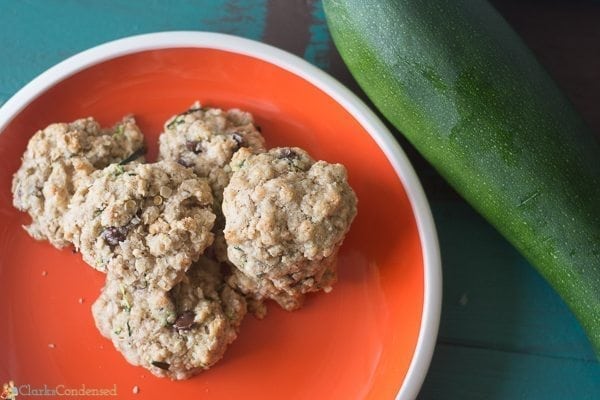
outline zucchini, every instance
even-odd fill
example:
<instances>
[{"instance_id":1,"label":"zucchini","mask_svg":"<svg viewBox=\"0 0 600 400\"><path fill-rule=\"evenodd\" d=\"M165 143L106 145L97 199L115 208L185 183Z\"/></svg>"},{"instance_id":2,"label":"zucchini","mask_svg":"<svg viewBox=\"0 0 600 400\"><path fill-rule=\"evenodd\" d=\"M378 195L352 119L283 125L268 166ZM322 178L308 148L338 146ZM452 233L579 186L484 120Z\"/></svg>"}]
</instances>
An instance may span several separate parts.
<instances>
[{"instance_id":1,"label":"zucchini","mask_svg":"<svg viewBox=\"0 0 600 400\"><path fill-rule=\"evenodd\" d=\"M327 21L335 43L350 71L376 106L458 192L517 248L563 298L584 328L596 352L600 356L600 143L539 63L502 17L485 0L422 0L324 0Z\"/></svg>"}]
</instances>

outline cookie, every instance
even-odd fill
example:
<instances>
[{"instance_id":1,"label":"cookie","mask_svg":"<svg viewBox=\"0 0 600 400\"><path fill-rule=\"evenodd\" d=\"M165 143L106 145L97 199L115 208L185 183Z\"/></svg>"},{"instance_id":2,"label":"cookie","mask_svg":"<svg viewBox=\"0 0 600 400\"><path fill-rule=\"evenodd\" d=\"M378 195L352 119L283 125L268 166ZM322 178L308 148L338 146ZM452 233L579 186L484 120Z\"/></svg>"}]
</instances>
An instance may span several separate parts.
<instances>
[{"instance_id":1,"label":"cookie","mask_svg":"<svg viewBox=\"0 0 600 400\"><path fill-rule=\"evenodd\" d=\"M169 161L164 161L153 164L113 165L93 174L93 184L80 188L74 195L69 209L64 218L65 237L72 241L87 263L103 272L110 271L127 286L158 288L169 290L182 278L184 273L212 242L214 236L211 232L215 217L212 211L212 194L206 179L198 178L191 170Z\"/></svg>"},{"instance_id":2,"label":"cookie","mask_svg":"<svg viewBox=\"0 0 600 400\"><path fill-rule=\"evenodd\" d=\"M164 131L159 138L159 159L172 160L192 169L198 176L207 178L211 186L215 200L215 213L217 217L215 225L215 239L214 252L219 261L227 261L225 240L222 235L224 220L220 211L223 190L228 183L231 173L229 164L234 153L241 148L246 148L254 152L265 152L263 136L255 125L251 114L238 109L223 110L218 108L202 107L198 101L186 111L167 120L164 126Z\"/></svg>"},{"instance_id":3,"label":"cookie","mask_svg":"<svg viewBox=\"0 0 600 400\"><path fill-rule=\"evenodd\" d=\"M218 264L204 257L190 268L180 283L168 292L145 289L133 289L123 284L109 272L106 284L100 296L92 306L93 315L97 326L102 335L112 340L113 344L131 364L142 366L157 376L175 379L186 379L211 366L221 359L227 347L237 336L241 322L246 312L246 304L244 298L224 283Z\"/></svg>"},{"instance_id":4,"label":"cookie","mask_svg":"<svg viewBox=\"0 0 600 400\"><path fill-rule=\"evenodd\" d=\"M143 136L132 117L127 117L112 128L103 128L92 118L79 119L70 123L55 123L35 133L30 140L22 159L22 165L14 175L12 184L13 204L17 209L28 212L33 222L25 228L32 237L38 240L47 240L58 249L70 244L65 238L62 223L62 219L71 198L78 187L86 181L94 170L103 168L112 163L117 163L129 157L143 147Z\"/></svg>"},{"instance_id":5,"label":"cookie","mask_svg":"<svg viewBox=\"0 0 600 400\"><path fill-rule=\"evenodd\" d=\"M305 293L321 290L329 291L336 278L336 257L340 246L356 214L356 196L347 181L347 172L343 165L313 160L304 150L297 148L277 148L261 154L253 154L245 149L238 151L232 159L231 165L233 172L229 185L225 188L222 208L226 221L224 233L229 259L238 269L229 281L245 293L253 295L258 299L274 299L286 310L292 310L301 306Z\"/></svg>"},{"instance_id":6,"label":"cookie","mask_svg":"<svg viewBox=\"0 0 600 400\"><path fill-rule=\"evenodd\" d=\"M164 131L159 138L159 159L173 160L186 167L192 168L198 176L208 178L216 200L220 204L223 190L229 181L231 172L229 164L234 153L241 148L247 148L255 152L264 151L264 139L255 125L251 114L237 109L223 110L218 108L202 107L197 101L186 111L167 120L164 126Z\"/></svg>"}]
</instances>

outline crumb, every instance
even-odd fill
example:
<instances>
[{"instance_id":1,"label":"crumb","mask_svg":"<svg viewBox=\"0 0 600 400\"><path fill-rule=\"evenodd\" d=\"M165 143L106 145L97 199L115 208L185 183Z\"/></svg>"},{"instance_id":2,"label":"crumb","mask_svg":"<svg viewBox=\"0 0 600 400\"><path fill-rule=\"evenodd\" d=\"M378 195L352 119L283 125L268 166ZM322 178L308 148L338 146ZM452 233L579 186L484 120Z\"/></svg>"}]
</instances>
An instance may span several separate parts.
<instances>
[{"instance_id":1,"label":"crumb","mask_svg":"<svg viewBox=\"0 0 600 400\"><path fill-rule=\"evenodd\" d=\"M467 293L463 293L459 300L459 304L462 306L466 306L468 302L468 297Z\"/></svg>"},{"instance_id":2,"label":"crumb","mask_svg":"<svg viewBox=\"0 0 600 400\"><path fill-rule=\"evenodd\" d=\"M83 304L85 301L85 299L83 298L79 298L78 300L79 304Z\"/></svg>"},{"instance_id":3,"label":"crumb","mask_svg":"<svg viewBox=\"0 0 600 400\"><path fill-rule=\"evenodd\" d=\"M52 343L49 343L48 346L48 348L53 349L57 346L56 345Z\"/></svg>"},{"instance_id":4,"label":"crumb","mask_svg":"<svg viewBox=\"0 0 600 400\"><path fill-rule=\"evenodd\" d=\"M45 270L43 270L41 274L43 276L47 276L47 271Z\"/></svg>"},{"instance_id":5,"label":"crumb","mask_svg":"<svg viewBox=\"0 0 600 400\"><path fill-rule=\"evenodd\" d=\"M139 392L140 391L138 386L137 385L133 387L132 390L133 394L138 394Z\"/></svg>"}]
</instances>

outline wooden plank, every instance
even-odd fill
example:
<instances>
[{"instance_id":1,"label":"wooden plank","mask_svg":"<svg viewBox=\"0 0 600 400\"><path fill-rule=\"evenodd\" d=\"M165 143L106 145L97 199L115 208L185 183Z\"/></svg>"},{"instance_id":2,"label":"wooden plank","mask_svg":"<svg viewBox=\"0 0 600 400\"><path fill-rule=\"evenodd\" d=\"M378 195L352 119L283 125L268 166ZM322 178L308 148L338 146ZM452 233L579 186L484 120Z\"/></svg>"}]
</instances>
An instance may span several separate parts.
<instances>
[{"instance_id":1,"label":"wooden plank","mask_svg":"<svg viewBox=\"0 0 600 400\"><path fill-rule=\"evenodd\" d=\"M431 399L458 400L481 399L491 400L498 399L566 399L591 400L600 398L600 364L593 362L511 353L486 349L441 345L436 348L430 371L422 388L419 398L425 400Z\"/></svg>"},{"instance_id":2,"label":"wooden plank","mask_svg":"<svg viewBox=\"0 0 600 400\"><path fill-rule=\"evenodd\" d=\"M311 40L309 29L311 25L311 17L310 8L308 2L304 0L289 0L285 1L275 0L269 0L267 4L267 12L266 23L262 38L262 41L290 52L298 56L302 57L309 41Z\"/></svg>"},{"instance_id":3,"label":"wooden plank","mask_svg":"<svg viewBox=\"0 0 600 400\"><path fill-rule=\"evenodd\" d=\"M212 0L198 0L194 2L172 1L121 1L115 0L88 2L80 1L43 0L23 2L0 0L0 20L1 34L0 59L5 60L0 65L0 93L12 94L41 72L71 55L104 42L136 34L172 30L202 30L229 33L260 40L264 31L266 12L266 0L226 0L216 2Z\"/></svg>"},{"instance_id":4,"label":"wooden plank","mask_svg":"<svg viewBox=\"0 0 600 400\"><path fill-rule=\"evenodd\" d=\"M586 360L595 360L591 346L577 321L560 298L534 269L484 220L471 208L463 202L436 202L432 203L442 250L444 281L443 307L439 341L448 344L464 344L525 353Z\"/></svg>"},{"instance_id":5,"label":"wooden plank","mask_svg":"<svg viewBox=\"0 0 600 400\"><path fill-rule=\"evenodd\" d=\"M327 25L322 2L313 0L309 0L307 3L309 6L311 14L311 23L309 28L310 36L310 40L303 55L306 60L323 69L328 69L329 65L329 54L333 44Z\"/></svg>"}]
</instances>

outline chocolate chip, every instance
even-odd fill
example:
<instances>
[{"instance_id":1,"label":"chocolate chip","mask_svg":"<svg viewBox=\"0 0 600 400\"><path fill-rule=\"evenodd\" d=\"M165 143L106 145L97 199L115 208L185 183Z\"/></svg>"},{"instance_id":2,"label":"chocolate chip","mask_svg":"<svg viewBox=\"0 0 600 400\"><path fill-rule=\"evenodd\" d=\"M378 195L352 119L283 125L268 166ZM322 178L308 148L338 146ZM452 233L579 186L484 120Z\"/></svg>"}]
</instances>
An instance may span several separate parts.
<instances>
[{"instance_id":1,"label":"chocolate chip","mask_svg":"<svg viewBox=\"0 0 600 400\"><path fill-rule=\"evenodd\" d=\"M187 149L190 151L195 152L193 153L198 154L202 152L202 146L200 141L195 141L188 140L185 144Z\"/></svg>"},{"instance_id":2,"label":"chocolate chip","mask_svg":"<svg viewBox=\"0 0 600 400\"><path fill-rule=\"evenodd\" d=\"M243 137L238 132L234 132L232 135L232 139L236 142L236 148L238 149L241 147L246 147L246 145Z\"/></svg>"},{"instance_id":3,"label":"chocolate chip","mask_svg":"<svg viewBox=\"0 0 600 400\"><path fill-rule=\"evenodd\" d=\"M204 255L206 257L214 260L216 257L215 252L214 245L211 245L205 250Z\"/></svg>"},{"instance_id":4,"label":"chocolate chip","mask_svg":"<svg viewBox=\"0 0 600 400\"><path fill-rule=\"evenodd\" d=\"M125 240L128 230L126 227L108 227L103 231L101 235L104 240L112 247L117 246L119 242Z\"/></svg>"},{"instance_id":5,"label":"chocolate chip","mask_svg":"<svg viewBox=\"0 0 600 400\"><path fill-rule=\"evenodd\" d=\"M193 311L185 311L177 318L174 324L174 327L178 330L189 330L192 326L194 322L195 314Z\"/></svg>"},{"instance_id":6,"label":"chocolate chip","mask_svg":"<svg viewBox=\"0 0 600 400\"><path fill-rule=\"evenodd\" d=\"M192 167L194 165L193 162L187 161L187 160L183 158L179 158L177 161L179 164L185 167Z\"/></svg>"},{"instance_id":7,"label":"chocolate chip","mask_svg":"<svg viewBox=\"0 0 600 400\"><path fill-rule=\"evenodd\" d=\"M222 276L229 276L231 273L231 266L226 262L222 262L218 265L220 265L220 271Z\"/></svg>"},{"instance_id":8,"label":"chocolate chip","mask_svg":"<svg viewBox=\"0 0 600 400\"><path fill-rule=\"evenodd\" d=\"M284 148L282 149L281 150L279 156L280 159L295 159L299 157L297 153L291 149L289 148Z\"/></svg>"},{"instance_id":9,"label":"chocolate chip","mask_svg":"<svg viewBox=\"0 0 600 400\"><path fill-rule=\"evenodd\" d=\"M156 367L165 370L169 370L170 366L170 364L165 362L157 361L152 361L151 364Z\"/></svg>"}]
</instances>

